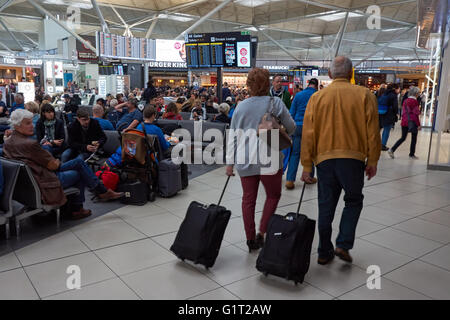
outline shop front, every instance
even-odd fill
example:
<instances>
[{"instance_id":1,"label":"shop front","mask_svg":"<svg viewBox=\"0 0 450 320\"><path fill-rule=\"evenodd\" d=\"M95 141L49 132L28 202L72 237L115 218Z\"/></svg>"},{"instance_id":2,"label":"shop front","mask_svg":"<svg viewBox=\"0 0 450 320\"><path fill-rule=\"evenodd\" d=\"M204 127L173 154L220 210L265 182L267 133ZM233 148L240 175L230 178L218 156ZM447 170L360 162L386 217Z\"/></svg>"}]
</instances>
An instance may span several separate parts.
<instances>
[{"instance_id":1,"label":"shop front","mask_svg":"<svg viewBox=\"0 0 450 320\"><path fill-rule=\"evenodd\" d=\"M0 86L5 86L11 84L15 86L20 82L34 82L36 87L40 86L41 84L42 65L43 61L40 59L28 59L16 57L0 57Z\"/></svg>"},{"instance_id":2,"label":"shop front","mask_svg":"<svg viewBox=\"0 0 450 320\"><path fill-rule=\"evenodd\" d=\"M157 61L153 62L148 62L149 74L152 78L154 82L154 87L169 87L173 88L178 87L184 87L188 86L188 71L187 64L183 62L166 62Z\"/></svg>"}]
</instances>

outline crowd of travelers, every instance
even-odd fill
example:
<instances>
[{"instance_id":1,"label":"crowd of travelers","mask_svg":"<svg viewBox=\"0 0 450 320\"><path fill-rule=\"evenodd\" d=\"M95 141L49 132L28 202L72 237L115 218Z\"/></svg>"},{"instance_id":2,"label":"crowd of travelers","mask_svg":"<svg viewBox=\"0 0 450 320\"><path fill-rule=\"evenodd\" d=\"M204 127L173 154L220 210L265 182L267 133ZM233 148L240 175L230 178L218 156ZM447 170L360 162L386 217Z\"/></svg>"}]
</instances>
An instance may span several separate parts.
<instances>
[{"instance_id":1,"label":"crowd of travelers","mask_svg":"<svg viewBox=\"0 0 450 320\"><path fill-rule=\"evenodd\" d=\"M416 160L415 147L420 126L420 90L414 86L403 92L397 84L383 84L375 94L365 87L350 84L353 63L347 57L337 57L331 64L328 75L334 81L324 89L316 78L309 80L304 89L296 85L293 95L282 85L282 75L274 76L271 83L268 70L256 68L249 71L246 88L233 87L224 82L220 101L215 87L155 87L151 79L145 88L95 99L91 115L81 106L81 98L69 87L62 96L65 105L57 105L54 98L38 89L35 100L25 103L22 93L14 94L14 102L9 108L0 100L0 120L0 130L3 134L2 156L23 161L29 165L42 193L44 203L63 205L66 201L62 190L75 185L80 191L71 202L71 216L75 219L87 217L92 211L83 207L86 187L103 200L114 200L123 197L122 193L106 188L86 163L107 141L105 130L116 130L123 133L136 128L158 136L161 147L166 150L170 146L161 130L155 123L155 119L181 120L180 112L190 113L190 120L203 121L213 113L211 121L229 124L231 129L257 129L265 113L270 112L276 117L293 141L288 153L280 149L280 167L269 174L262 174L263 165L246 163L226 166L226 175L233 176L235 168L240 177L243 191L242 208L247 244L250 251L262 248L269 219L274 213L281 197L283 176L286 171L286 189L294 190L300 161L303 168L300 180L308 184L318 184L319 211L318 228L320 237L318 263L327 265L336 255L347 262L352 260L349 251L353 248L356 228L363 203L364 173L370 180L377 174L377 162L383 149L394 159L394 153L405 140L410 131L412 136L409 157ZM335 248L331 240L332 222L342 189L345 193L345 204ZM267 196L258 232L254 221L256 200L260 181L264 186ZM402 136L391 148L387 147L390 133L397 120L401 120ZM119 162L121 150L117 149L117 155L109 158L110 164Z\"/></svg>"}]
</instances>

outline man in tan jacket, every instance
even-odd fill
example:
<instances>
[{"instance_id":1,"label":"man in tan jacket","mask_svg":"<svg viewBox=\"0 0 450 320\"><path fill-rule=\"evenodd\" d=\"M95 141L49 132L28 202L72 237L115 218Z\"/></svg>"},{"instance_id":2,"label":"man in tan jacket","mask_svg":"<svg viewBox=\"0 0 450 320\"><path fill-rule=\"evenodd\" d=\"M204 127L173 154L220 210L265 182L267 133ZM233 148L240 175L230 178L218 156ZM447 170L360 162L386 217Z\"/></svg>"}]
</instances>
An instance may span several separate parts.
<instances>
[{"instance_id":1,"label":"man in tan jacket","mask_svg":"<svg viewBox=\"0 0 450 320\"><path fill-rule=\"evenodd\" d=\"M353 248L356 228L363 205L364 171L369 180L376 175L378 162L381 150L377 104L375 97L367 88L350 84L352 73L352 63L350 59L342 56L334 58L328 74L334 81L326 88L318 92L311 97L307 106L305 115L302 135L301 160L303 167L302 181L309 182L313 163L317 166L319 214L318 225L320 239L318 253L318 264L328 264L336 255L346 262L353 262L348 250ZM331 239L332 227L335 211L342 188L345 193L344 199L345 207L343 211L335 251Z\"/></svg>"}]
</instances>

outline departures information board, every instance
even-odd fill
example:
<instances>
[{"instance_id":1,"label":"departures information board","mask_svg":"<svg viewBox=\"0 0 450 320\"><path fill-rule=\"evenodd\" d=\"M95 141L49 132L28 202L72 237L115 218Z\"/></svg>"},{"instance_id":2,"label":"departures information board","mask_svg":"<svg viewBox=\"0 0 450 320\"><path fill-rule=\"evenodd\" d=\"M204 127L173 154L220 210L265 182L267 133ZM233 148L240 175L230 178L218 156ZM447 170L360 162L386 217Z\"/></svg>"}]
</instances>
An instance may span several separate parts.
<instances>
[{"instance_id":1,"label":"departures information board","mask_svg":"<svg viewBox=\"0 0 450 320\"><path fill-rule=\"evenodd\" d=\"M152 39L128 37L100 32L96 32L97 51L97 55L101 57L119 59L141 60L156 61L156 40Z\"/></svg>"},{"instance_id":2,"label":"departures information board","mask_svg":"<svg viewBox=\"0 0 450 320\"><path fill-rule=\"evenodd\" d=\"M249 33L243 32L231 32L227 33L216 33L194 34L188 34L186 37L187 65L191 68L229 67L243 67L247 68L251 66L251 37Z\"/></svg>"}]
</instances>

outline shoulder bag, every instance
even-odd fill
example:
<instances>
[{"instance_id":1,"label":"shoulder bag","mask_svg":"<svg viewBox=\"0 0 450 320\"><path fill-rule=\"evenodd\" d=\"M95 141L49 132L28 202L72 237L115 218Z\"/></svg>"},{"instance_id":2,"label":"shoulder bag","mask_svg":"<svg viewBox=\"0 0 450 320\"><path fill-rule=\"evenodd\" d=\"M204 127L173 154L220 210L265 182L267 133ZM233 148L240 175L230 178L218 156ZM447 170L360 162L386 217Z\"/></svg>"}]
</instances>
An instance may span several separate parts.
<instances>
[{"instance_id":1,"label":"shoulder bag","mask_svg":"<svg viewBox=\"0 0 450 320\"><path fill-rule=\"evenodd\" d=\"M259 125L258 130L258 136L260 136L262 130L267 130L267 136L265 141L271 148L271 130L278 130L279 134L279 146L278 151L280 151L292 147L292 141L285 129L282 125L280 120L274 115L273 110L273 104L274 98L270 96L269 106L266 112L263 116Z\"/></svg>"}]
</instances>

